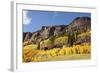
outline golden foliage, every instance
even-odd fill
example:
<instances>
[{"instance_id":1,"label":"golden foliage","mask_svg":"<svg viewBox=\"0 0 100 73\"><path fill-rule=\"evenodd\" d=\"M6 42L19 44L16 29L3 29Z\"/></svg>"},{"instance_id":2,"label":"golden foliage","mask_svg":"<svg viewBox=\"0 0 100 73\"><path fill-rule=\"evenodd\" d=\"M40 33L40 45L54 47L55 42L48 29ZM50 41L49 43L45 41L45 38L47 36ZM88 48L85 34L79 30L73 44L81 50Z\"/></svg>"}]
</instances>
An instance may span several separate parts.
<instances>
[{"instance_id":1,"label":"golden foliage","mask_svg":"<svg viewBox=\"0 0 100 73\"><path fill-rule=\"evenodd\" d=\"M90 54L91 52L91 48L90 44L86 43L81 44L83 45L75 45L72 47L63 46L62 48L55 48L48 50L37 50L33 49L33 46L31 45L25 46L23 49L23 62L30 62L34 61L35 62L44 61L48 59L49 58L59 56L69 55L76 54Z\"/></svg>"},{"instance_id":2,"label":"golden foliage","mask_svg":"<svg viewBox=\"0 0 100 73\"><path fill-rule=\"evenodd\" d=\"M23 46L31 45L33 43L29 41L25 41L23 44Z\"/></svg>"},{"instance_id":3,"label":"golden foliage","mask_svg":"<svg viewBox=\"0 0 100 73\"><path fill-rule=\"evenodd\" d=\"M61 36L63 37L59 37L55 39L55 43L57 44L61 43L59 44L66 44L66 43L68 39L68 37L66 36Z\"/></svg>"},{"instance_id":4,"label":"golden foliage","mask_svg":"<svg viewBox=\"0 0 100 73\"><path fill-rule=\"evenodd\" d=\"M38 45L34 44L30 44L32 45L23 46L25 47L22 49L37 49Z\"/></svg>"},{"instance_id":5,"label":"golden foliage","mask_svg":"<svg viewBox=\"0 0 100 73\"><path fill-rule=\"evenodd\" d=\"M91 32L89 31L82 33L77 36L79 37L83 37L92 35L91 34Z\"/></svg>"}]
</instances>

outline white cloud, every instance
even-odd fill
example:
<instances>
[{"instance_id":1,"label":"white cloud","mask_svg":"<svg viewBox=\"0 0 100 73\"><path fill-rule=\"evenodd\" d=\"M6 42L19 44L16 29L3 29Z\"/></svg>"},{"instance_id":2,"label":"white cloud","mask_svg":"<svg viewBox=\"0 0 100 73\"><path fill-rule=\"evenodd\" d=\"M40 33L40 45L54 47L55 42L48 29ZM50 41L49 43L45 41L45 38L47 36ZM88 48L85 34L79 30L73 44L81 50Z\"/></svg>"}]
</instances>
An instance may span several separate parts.
<instances>
[{"instance_id":1,"label":"white cloud","mask_svg":"<svg viewBox=\"0 0 100 73\"><path fill-rule=\"evenodd\" d=\"M32 19L29 17L28 16L28 11L23 11L23 24L27 25L30 24Z\"/></svg>"}]
</instances>

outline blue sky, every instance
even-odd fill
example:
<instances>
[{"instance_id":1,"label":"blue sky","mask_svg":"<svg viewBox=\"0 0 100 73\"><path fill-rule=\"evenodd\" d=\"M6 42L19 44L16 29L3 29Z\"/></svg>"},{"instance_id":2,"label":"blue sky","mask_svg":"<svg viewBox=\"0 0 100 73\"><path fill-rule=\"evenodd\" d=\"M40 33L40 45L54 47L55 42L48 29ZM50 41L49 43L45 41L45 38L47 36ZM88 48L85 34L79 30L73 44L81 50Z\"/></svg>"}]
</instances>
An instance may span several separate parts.
<instances>
[{"instance_id":1,"label":"blue sky","mask_svg":"<svg viewBox=\"0 0 100 73\"><path fill-rule=\"evenodd\" d=\"M84 16L91 17L91 14L90 13L86 13L72 12L62 12L48 11L43 11L29 10L23 10L23 32L34 32L40 29L41 29L42 26L46 26L57 25L67 25L73 21L71 20L73 20L77 17L83 17Z\"/></svg>"}]
</instances>

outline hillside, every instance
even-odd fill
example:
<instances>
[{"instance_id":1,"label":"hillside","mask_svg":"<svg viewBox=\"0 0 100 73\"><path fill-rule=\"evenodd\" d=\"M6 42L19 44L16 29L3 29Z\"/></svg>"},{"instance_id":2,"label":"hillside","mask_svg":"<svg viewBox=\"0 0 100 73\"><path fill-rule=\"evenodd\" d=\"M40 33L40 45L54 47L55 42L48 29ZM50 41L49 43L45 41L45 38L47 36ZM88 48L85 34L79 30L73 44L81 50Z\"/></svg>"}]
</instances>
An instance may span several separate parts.
<instances>
[{"instance_id":1,"label":"hillside","mask_svg":"<svg viewBox=\"0 0 100 73\"><path fill-rule=\"evenodd\" d=\"M32 32L23 32L23 42L29 42L35 44L37 44L43 41L50 40L57 40L55 39L59 37L59 40L61 36L63 39L67 39L69 35L69 39L71 36L68 34L74 34L74 37L76 34L76 40L74 39L76 43L76 44L84 42L90 42L90 36L87 36L85 39L80 36L79 35L83 34L81 33L86 33L86 32L90 34L90 32L89 32L91 29L90 30L91 26L91 19L88 17L78 17L72 21L69 25L61 25L47 26L42 26L41 30L39 30L35 32L31 33ZM66 42L62 42L65 43L67 44L67 40ZM77 37L79 36L79 38ZM85 35L84 36L85 38Z\"/></svg>"}]
</instances>

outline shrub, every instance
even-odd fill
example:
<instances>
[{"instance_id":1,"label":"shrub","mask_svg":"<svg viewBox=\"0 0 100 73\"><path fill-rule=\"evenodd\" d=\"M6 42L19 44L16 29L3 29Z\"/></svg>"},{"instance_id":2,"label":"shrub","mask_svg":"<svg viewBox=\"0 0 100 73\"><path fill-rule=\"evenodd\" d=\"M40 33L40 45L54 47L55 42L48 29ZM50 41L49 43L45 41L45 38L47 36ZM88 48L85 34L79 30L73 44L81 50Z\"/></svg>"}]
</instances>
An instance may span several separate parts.
<instances>
[{"instance_id":1,"label":"shrub","mask_svg":"<svg viewBox=\"0 0 100 73\"><path fill-rule=\"evenodd\" d=\"M68 37L67 36L64 36L56 38L55 39L54 43L57 44L67 44Z\"/></svg>"},{"instance_id":2,"label":"shrub","mask_svg":"<svg viewBox=\"0 0 100 73\"><path fill-rule=\"evenodd\" d=\"M38 45L34 44L29 45L25 46L24 45L23 49L35 49L33 50L37 49Z\"/></svg>"}]
</instances>

